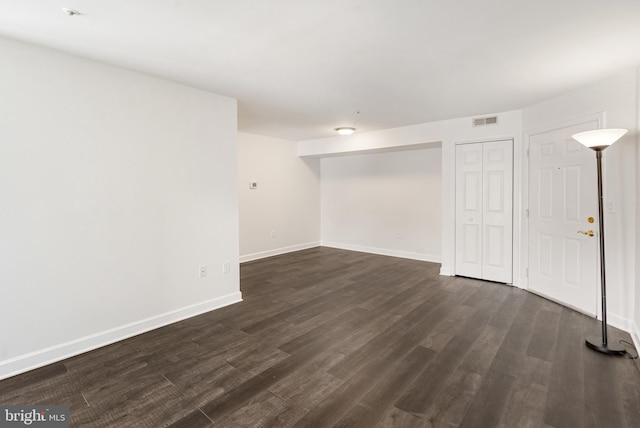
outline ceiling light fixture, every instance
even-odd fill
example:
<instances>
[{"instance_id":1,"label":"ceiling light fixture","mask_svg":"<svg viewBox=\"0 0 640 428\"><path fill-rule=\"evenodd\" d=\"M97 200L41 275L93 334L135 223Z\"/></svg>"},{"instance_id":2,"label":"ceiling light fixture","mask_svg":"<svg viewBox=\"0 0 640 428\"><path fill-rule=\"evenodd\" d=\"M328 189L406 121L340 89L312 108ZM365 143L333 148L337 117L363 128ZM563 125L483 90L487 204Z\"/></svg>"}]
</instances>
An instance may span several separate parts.
<instances>
[{"instance_id":1,"label":"ceiling light fixture","mask_svg":"<svg viewBox=\"0 0 640 428\"><path fill-rule=\"evenodd\" d=\"M357 118L360 113L359 111L355 111L355 116L353 120L353 124L352 126L348 126L335 128L335 131L342 136L347 136L353 134L356 130L356 126L355 128Z\"/></svg>"},{"instance_id":2,"label":"ceiling light fixture","mask_svg":"<svg viewBox=\"0 0 640 428\"><path fill-rule=\"evenodd\" d=\"M68 8L64 8L62 9L67 15L71 16L80 15L82 14L78 11L74 9Z\"/></svg>"},{"instance_id":3,"label":"ceiling light fixture","mask_svg":"<svg viewBox=\"0 0 640 428\"><path fill-rule=\"evenodd\" d=\"M347 136L352 134L354 133L356 129L353 127L339 127L334 130L343 136Z\"/></svg>"}]
</instances>

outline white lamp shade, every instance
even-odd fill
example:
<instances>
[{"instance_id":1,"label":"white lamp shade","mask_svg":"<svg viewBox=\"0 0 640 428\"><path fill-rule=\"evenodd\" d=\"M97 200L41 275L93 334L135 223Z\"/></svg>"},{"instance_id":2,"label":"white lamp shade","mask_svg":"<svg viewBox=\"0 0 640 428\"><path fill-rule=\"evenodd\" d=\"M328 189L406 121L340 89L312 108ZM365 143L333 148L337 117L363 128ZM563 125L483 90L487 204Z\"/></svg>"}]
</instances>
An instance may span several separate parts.
<instances>
[{"instance_id":1,"label":"white lamp shade","mask_svg":"<svg viewBox=\"0 0 640 428\"><path fill-rule=\"evenodd\" d=\"M335 129L340 135L347 136L352 134L355 132L355 128L351 127L340 127Z\"/></svg>"},{"instance_id":2,"label":"white lamp shade","mask_svg":"<svg viewBox=\"0 0 640 428\"><path fill-rule=\"evenodd\" d=\"M601 129L599 130L595 130L583 132L572 135L572 138L576 140L585 146L590 148L597 147L603 148L613 144L625 134L627 133L627 129Z\"/></svg>"}]
</instances>

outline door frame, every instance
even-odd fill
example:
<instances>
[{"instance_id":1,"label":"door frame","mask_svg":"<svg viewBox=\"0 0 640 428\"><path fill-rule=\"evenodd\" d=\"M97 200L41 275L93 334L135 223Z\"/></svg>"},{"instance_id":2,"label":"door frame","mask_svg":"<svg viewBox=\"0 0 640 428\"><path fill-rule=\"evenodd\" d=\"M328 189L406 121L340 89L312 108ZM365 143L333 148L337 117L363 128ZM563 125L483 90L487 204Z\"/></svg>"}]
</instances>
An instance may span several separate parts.
<instances>
[{"instance_id":1,"label":"door frame","mask_svg":"<svg viewBox=\"0 0 640 428\"><path fill-rule=\"evenodd\" d=\"M598 129L605 128L606 115L604 111L559 122L525 131L523 141L525 155L522 160L521 169L521 180L522 184L521 193L523 205L524 216L519 230L521 246L520 249L520 256L521 276L518 281L518 286L535 294L529 287L528 275L529 265L530 244L529 239L529 222L528 213L530 206L529 202L530 186L529 180L530 162L529 153L531 137L540 134L554 131L572 126L576 126L586 122L596 122ZM600 300L600 290L598 286L598 292L597 299ZM600 309L598 304L598 318L600 318Z\"/></svg>"}]
</instances>

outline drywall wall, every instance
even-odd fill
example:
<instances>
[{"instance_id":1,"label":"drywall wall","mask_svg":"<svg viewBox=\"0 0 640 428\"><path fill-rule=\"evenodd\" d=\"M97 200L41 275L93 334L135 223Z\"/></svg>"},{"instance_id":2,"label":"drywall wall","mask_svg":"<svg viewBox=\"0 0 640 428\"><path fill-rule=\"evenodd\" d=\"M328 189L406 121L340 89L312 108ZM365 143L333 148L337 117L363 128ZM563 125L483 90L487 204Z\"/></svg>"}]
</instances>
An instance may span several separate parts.
<instances>
[{"instance_id":1,"label":"drywall wall","mask_svg":"<svg viewBox=\"0 0 640 428\"><path fill-rule=\"evenodd\" d=\"M483 141L489 139L514 138L514 132L519 136L521 132L521 111L510 111L493 114L489 113L478 116L498 116L498 124L473 127L472 122L473 117L466 117L382 130L365 132L357 132L349 136L339 136L328 138L300 141L298 145L298 154L303 157L325 157L428 148L464 141Z\"/></svg>"},{"instance_id":2,"label":"drywall wall","mask_svg":"<svg viewBox=\"0 0 640 428\"><path fill-rule=\"evenodd\" d=\"M607 290L608 319L610 324L631 331L635 297L634 283L636 276L635 268L636 256L636 207L637 185L636 180L637 160L637 72L634 68L621 71L611 77L527 108L523 110L523 128L525 133L532 134L538 129L551 127L562 122L602 112L605 116L604 126L610 128L625 128L631 131L618 142L605 151L603 158L605 206L614 205L614 210L607 209L605 213Z\"/></svg>"},{"instance_id":3,"label":"drywall wall","mask_svg":"<svg viewBox=\"0 0 640 428\"><path fill-rule=\"evenodd\" d=\"M296 142L244 133L238 133L238 183L240 240L240 261L247 261L320 245L320 159L298 158ZM250 183L256 183L256 189L250 189Z\"/></svg>"},{"instance_id":4,"label":"drywall wall","mask_svg":"<svg viewBox=\"0 0 640 428\"><path fill-rule=\"evenodd\" d=\"M0 200L0 280L2 297L0 301L0 379L173 321L239 301L236 118L236 100L6 39L0 39ZM199 278L199 266L208 266L206 278ZM229 262L230 273L223 273L223 262Z\"/></svg>"},{"instance_id":5,"label":"drywall wall","mask_svg":"<svg viewBox=\"0 0 640 428\"><path fill-rule=\"evenodd\" d=\"M436 262L441 262L442 149L438 148L407 151L324 158L321 165L322 177L321 189L322 199L321 217L323 245L334 247Z\"/></svg>"},{"instance_id":6,"label":"drywall wall","mask_svg":"<svg viewBox=\"0 0 640 428\"><path fill-rule=\"evenodd\" d=\"M640 198L634 197L636 205L635 220L636 229L635 232L635 279L632 285L635 298L633 328L632 332L636 348L640 349ZM636 192L640 187L640 149L637 147L640 146L640 65L636 70L636 133L635 137L636 151Z\"/></svg>"}]
</instances>

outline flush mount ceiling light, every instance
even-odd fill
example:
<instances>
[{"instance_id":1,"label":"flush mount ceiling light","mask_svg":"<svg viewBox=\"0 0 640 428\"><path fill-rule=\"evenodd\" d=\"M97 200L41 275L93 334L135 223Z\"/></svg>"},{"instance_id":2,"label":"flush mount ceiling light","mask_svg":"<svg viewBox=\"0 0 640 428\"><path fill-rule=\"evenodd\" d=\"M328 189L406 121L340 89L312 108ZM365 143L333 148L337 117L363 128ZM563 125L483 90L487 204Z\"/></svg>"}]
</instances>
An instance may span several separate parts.
<instances>
[{"instance_id":1,"label":"flush mount ceiling light","mask_svg":"<svg viewBox=\"0 0 640 428\"><path fill-rule=\"evenodd\" d=\"M354 133L356 129L353 127L339 127L334 130L343 136L347 136L352 134Z\"/></svg>"},{"instance_id":2,"label":"flush mount ceiling light","mask_svg":"<svg viewBox=\"0 0 640 428\"><path fill-rule=\"evenodd\" d=\"M70 16L80 15L82 14L78 11L74 9L68 8L62 8L62 9L66 14Z\"/></svg>"},{"instance_id":3,"label":"flush mount ceiling light","mask_svg":"<svg viewBox=\"0 0 640 428\"><path fill-rule=\"evenodd\" d=\"M347 136L353 134L356 130L356 121L360 113L360 111L356 111L353 120L353 125L351 126L346 126L335 128L335 131L342 136Z\"/></svg>"}]
</instances>

